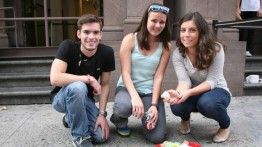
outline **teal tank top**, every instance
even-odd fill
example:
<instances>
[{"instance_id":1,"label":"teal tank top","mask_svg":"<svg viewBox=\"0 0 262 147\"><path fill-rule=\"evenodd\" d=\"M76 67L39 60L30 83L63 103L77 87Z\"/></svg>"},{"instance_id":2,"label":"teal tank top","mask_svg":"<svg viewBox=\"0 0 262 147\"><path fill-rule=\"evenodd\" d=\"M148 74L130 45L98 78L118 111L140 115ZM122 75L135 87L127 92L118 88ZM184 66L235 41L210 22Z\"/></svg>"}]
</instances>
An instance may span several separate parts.
<instances>
[{"instance_id":1,"label":"teal tank top","mask_svg":"<svg viewBox=\"0 0 262 147\"><path fill-rule=\"evenodd\" d=\"M147 94L152 93L153 89L154 76L157 68L159 64L162 53L162 42L159 43L158 47L154 53L149 56L144 56L144 55L140 53L138 45L137 34L136 32L135 35L135 47L131 55L131 77L134 85L138 93L145 94ZM121 86L125 86L122 79L122 74L118 80L117 87Z\"/></svg>"}]
</instances>

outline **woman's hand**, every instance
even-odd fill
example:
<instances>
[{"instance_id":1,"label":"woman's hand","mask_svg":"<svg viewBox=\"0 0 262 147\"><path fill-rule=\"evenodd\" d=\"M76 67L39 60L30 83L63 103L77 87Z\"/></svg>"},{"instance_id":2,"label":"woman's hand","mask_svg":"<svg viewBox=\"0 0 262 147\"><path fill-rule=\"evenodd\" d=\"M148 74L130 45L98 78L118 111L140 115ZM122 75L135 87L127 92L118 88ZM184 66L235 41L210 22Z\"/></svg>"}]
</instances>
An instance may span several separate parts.
<instances>
[{"instance_id":1,"label":"woman's hand","mask_svg":"<svg viewBox=\"0 0 262 147\"><path fill-rule=\"evenodd\" d=\"M177 100L177 104L178 104L182 103L188 99L188 96L189 98L191 94L191 90L189 89L187 90L186 90L182 92L181 92L178 102Z\"/></svg>"},{"instance_id":2,"label":"woman's hand","mask_svg":"<svg viewBox=\"0 0 262 147\"><path fill-rule=\"evenodd\" d=\"M140 97L132 97L132 98L131 102L133 107L132 110L132 115L140 119L141 118L144 116L144 107L142 101Z\"/></svg>"},{"instance_id":3,"label":"woman's hand","mask_svg":"<svg viewBox=\"0 0 262 147\"><path fill-rule=\"evenodd\" d=\"M179 102L180 97L180 93L178 91L171 89L172 90L165 91L161 96L162 99L163 97L163 101L168 103L172 105L175 104L177 104L178 100Z\"/></svg>"},{"instance_id":4,"label":"woman's hand","mask_svg":"<svg viewBox=\"0 0 262 147\"><path fill-rule=\"evenodd\" d=\"M156 106L152 106L148 109L147 113L148 111L148 114L152 115L150 117L150 121L153 125L152 128L147 128L148 130L153 129L154 129L154 127L158 119L158 111Z\"/></svg>"}]
</instances>

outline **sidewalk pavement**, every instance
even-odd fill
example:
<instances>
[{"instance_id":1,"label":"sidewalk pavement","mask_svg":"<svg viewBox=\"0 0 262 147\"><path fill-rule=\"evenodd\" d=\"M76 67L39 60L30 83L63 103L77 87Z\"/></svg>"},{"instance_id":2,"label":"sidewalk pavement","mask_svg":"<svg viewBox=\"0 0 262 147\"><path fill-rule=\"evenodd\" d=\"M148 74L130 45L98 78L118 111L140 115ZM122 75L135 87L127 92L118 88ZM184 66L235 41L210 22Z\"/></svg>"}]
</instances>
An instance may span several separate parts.
<instances>
[{"instance_id":1,"label":"sidewalk pavement","mask_svg":"<svg viewBox=\"0 0 262 147\"><path fill-rule=\"evenodd\" d=\"M219 126L215 121L205 118L198 113L193 113L191 117L191 133L187 135L182 135L178 132L180 119L172 114L168 105L166 105L167 128L168 132L166 141L171 141L182 142L186 140L200 143L204 147L262 147L262 96L244 96L242 97L233 97L230 105L228 111L231 118L231 135L226 142L217 144L212 142L212 138L216 132ZM73 147L70 135L70 129L64 128L61 121L63 114L57 112L52 108L50 104L42 104L40 105L14 105L6 106L7 110L0 110L0 146L3 147ZM153 147L155 145L145 140L141 128L141 121L132 116L129 121L129 126L131 129L131 136L127 138L123 138L117 135L115 131L115 128L110 121L109 124L111 130L110 139L104 144L94 146L122 147L125 146L133 147ZM111 117L113 102L109 102L107 110Z\"/></svg>"}]
</instances>

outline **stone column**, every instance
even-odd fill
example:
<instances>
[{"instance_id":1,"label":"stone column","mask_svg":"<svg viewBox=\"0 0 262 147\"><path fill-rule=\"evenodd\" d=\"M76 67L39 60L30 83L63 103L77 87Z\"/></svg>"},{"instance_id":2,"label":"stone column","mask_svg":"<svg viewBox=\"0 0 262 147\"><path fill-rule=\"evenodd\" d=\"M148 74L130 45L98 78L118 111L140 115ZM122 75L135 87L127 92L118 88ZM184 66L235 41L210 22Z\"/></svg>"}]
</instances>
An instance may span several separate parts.
<instances>
[{"instance_id":1,"label":"stone column","mask_svg":"<svg viewBox=\"0 0 262 147\"><path fill-rule=\"evenodd\" d=\"M176 0L174 6L175 4L174 14L175 12L174 18L174 22L178 22L181 17L187 13L197 11L202 14L205 19L207 20L210 25L212 25L212 20L216 20L225 21L234 20L235 16L234 17L235 11L235 1L214 0L193 0L195 1L189 0ZM229 31L231 34L225 36L227 40L235 40L236 36L236 32L232 34L232 31ZM223 40L223 38L222 34L219 34L219 39ZM175 37L177 37L177 32L175 32ZM171 0L166 0L169 1L173 1Z\"/></svg>"},{"instance_id":2,"label":"stone column","mask_svg":"<svg viewBox=\"0 0 262 147\"><path fill-rule=\"evenodd\" d=\"M162 3L162 1L156 0L148 0L144 1L140 0L106 0L103 5L104 7L104 21L103 40L122 40L124 36L128 33L133 32L139 23L141 19L146 7L153 2Z\"/></svg>"},{"instance_id":3,"label":"stone column","mask_svg":"<svg viewBox=\"0 0 262 147\"><path fill-rule=\"evenodd\" d=\"M8 43L9 45L8 40L8 39L5 29L0 29L0 47L8 47ZM4 13L5 15L5 10L0 10L0 16L1 18L5 18L5 17ZM4 21L0 21L0 27L5 27L5 23ZM3 0L0 0L0 8L4 7L3 2Z\"/></svg>"},{"instance_id":4,"label":"stone column","mask_svg":"<svg viewBox=\"0 0 262 147\"><path fill-rule=\"evenodd\" d=\"M104 15L103 13L104 20L104 24L103 35L102 40L109 41L119 41L123 39L123 22L126 17L127 5L126 7L127 0L104 0L103 3L104 9L103 7Z\"/></svg>"}]
</instances>

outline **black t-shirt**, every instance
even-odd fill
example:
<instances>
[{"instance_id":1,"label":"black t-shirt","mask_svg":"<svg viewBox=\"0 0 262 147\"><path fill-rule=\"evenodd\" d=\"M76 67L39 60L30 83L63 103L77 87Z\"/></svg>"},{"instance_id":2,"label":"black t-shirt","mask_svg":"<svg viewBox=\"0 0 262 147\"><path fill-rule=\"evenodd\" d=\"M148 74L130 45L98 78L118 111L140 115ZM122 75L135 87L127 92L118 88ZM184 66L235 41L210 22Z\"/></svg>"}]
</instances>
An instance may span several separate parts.
<instances>
[{"instance_id":1,"label":"black t-shirt","mask_svg":"<svg viewBox=\"0 0 262 147\"><path fill-rule=\"evenodd\" d=\"M55 58L59 59L67 63L67 68L66 73L68 73L76 75L86 75L88 74L94 77L98 80L103 72L109 72L115 70L114 49L113 51L112 47L101 44L101 43L98 45L96 53L92 56L91 57L87 57L81 52L80 47L80 41L77 42L69 40L64 40L60 45L59 47ZM87 83L88 91L88 96L93 99L93 88L89 85ZM50 93L56 93L61 88L57 87Z\"/></svg>"}]
</instances>

